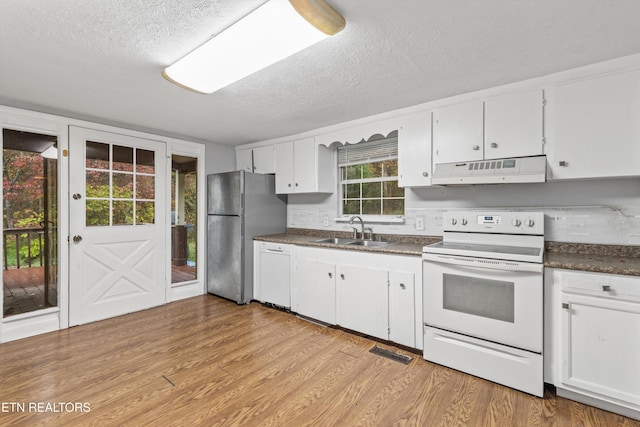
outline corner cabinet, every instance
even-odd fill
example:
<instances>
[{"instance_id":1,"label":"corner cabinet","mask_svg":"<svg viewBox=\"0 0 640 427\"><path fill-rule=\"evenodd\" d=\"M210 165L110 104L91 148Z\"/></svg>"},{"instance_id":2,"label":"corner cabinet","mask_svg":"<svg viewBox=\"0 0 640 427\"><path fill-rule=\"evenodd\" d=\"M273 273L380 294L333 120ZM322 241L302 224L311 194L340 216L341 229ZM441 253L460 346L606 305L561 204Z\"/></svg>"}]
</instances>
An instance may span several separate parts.
<instances>
[{"instance_id":1,"label":"corner cabinet","mask_svg":"<svg viewBox=\"0 0 640 427\"><path fill-rule=\"evenodd\" d=\"M555 270L552 275L556 303L550 309L556 311L554 326L546 333L556 334L552 358L555 362L554 382L560 395L640 420L640 277Z\"/></svg>"},{"instance_id":2,"label":"corner cabinet","mask_svg":"<svg viewBox=\"0 0 640 427\"><path fill-rule=\"evenodd\" d=\"M640 176L640 122L638 113L640 112L640 70L608 75L563 84L550 89L549 104L553 139L549 141L547 157L549 166L549 179L577 179Z\"/></svg>"},{"instance_id":3,"label":"corner cabinet","mask_svg":"<svg viewBox=\"0 0 640 427\"><path fill-rule=\"evenodd\" d=\"M332 150L316 143L313 137L275 145L275 185L277 194L314 193L333 193L335 189L335 171L334 158Z\"/></svg>"},{"instance_id":4,"label":"corner cabinet","mask_svg":"<svg viewBox=\"0 0 640 427\"><path fill-rule=\"evenodd\" d=\"M245 149L238 149L236 152L236 169L254 173L269 174L275 173L275 166L274 147L271 145Z\"/></svg>"}]
</instances>

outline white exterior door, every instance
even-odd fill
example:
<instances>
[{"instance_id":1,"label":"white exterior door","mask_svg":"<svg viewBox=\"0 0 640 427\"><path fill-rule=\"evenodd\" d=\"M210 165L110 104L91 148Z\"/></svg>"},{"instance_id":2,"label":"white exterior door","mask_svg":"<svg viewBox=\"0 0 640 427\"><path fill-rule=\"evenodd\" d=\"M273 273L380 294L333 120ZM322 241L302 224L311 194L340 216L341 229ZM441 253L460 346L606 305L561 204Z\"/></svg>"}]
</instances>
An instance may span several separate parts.
<instances>
[{"instance_id":1,"label":"white exterior door","mask_svg":"<svg viewBox=\"0 0 640 427\"><path fill-rule=\"evenodd\" d=\"M69 164L70 170L70 237L69 241L70 273L70 325L76 325L137 311L166 303L166 228L165 219L166 145L161 142L70 126Z\"/></svg>"}]
</instances>

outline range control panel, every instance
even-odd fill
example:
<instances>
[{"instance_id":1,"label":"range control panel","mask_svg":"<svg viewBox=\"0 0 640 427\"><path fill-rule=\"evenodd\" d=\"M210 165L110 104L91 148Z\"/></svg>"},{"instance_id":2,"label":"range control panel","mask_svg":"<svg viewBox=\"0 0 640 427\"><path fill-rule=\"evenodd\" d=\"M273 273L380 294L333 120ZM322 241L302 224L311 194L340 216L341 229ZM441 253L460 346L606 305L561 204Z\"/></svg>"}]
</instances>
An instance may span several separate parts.
<instances>
[{"instance_id":1,"label":"range control panel","mask_svg":"<svg viewBox=\"0 0 640 427\"><path fill-rule=\"evenodd\" d=\"M465 211L448 211L443 216L443 231L450 231L484 233L519 234L544 235L544 214L541 212L509 212L511 211L499 212Z\"/></svg>"}]
</instances>

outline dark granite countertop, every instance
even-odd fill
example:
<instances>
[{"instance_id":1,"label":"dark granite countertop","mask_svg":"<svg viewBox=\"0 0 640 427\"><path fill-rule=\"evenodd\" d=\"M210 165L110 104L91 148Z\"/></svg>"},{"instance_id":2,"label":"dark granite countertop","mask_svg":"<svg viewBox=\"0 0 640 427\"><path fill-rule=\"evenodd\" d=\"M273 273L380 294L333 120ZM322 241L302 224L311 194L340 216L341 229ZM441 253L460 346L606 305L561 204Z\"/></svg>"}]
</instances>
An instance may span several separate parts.
<instances>
[{"instance_id":1,"label":"dark granite countertop","mask_svg":"<svg viewBox=\"0 0 640 427\"><path fill-rule=\"evenodd\" d=\"M640 247L636 246L581 244L555 242L547 242L545 246L544 267L614 274L640 276Z\"/></svg>"},{"instance_id":2,"label":"dark granite countertop","mask_svg":"<svg viewBox=\"0 0 640 427\"><path fill-rule=\"evenodd\" d=\"M390 241L394 243L388 245L377 247L368 247L314 242L317 240L328 237L351 238L351 233L339 232L329 232L321 230L295 229L288 229L286 233L271 235L254 237L254 240L295 245L361 251L390 254L414 256L421 256L423 246L440 241L441 237L416 236L400 235L374 235L374 240Z\"/></svg>"},{"instance_id":3,"label":"dark granite countertop","mask_svg":"<svg viewBox=\"0 0 640 427\"><path fill-rule=\"evenodd\" d=\"M640 246L634 246L583 244L556 242L547 242L545 246L544 267L635 276L640 276ZM316 240L329 237L351 238L351 234L347 232L329 232L322 230L301 229L289 228L286 233L255 237L253 240L296 245L338 249L413 256L422 256L422 247L443 240L438 236L388 235L375 235L374 240L392 241L392 244L379 247L367 247L314 242Z\"/></svg>"}]
</instances>

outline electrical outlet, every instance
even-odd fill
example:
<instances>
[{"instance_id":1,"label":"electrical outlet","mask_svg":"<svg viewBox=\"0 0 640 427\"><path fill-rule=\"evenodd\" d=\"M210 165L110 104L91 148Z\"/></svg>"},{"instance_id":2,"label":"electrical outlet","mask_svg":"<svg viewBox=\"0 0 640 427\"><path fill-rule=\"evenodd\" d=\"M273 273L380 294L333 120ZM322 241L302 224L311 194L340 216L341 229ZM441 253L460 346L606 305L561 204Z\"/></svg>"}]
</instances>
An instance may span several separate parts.
<instances>
[{"instance_id":1,"label":"electrical outlet","mask_svg":"<svg viewBox=\"0 0 640 427\"><path fill-rule=\"evenodd\" d=\"M324 227L328 227L329 225L329 218L328 216L324 216L323 219L323 225Z\"/></svg>"},{"instance_id":2,"label":"electrical outlet","mask_svg":"<svg viewBox=\"0 0 640 427\"><path fill-rule=\"evenodd\" d=\"M416 222L415 224L416 230L424 230L424 217L420 216L418 217L416 217Z\"/></svg>"}]
</instances>

